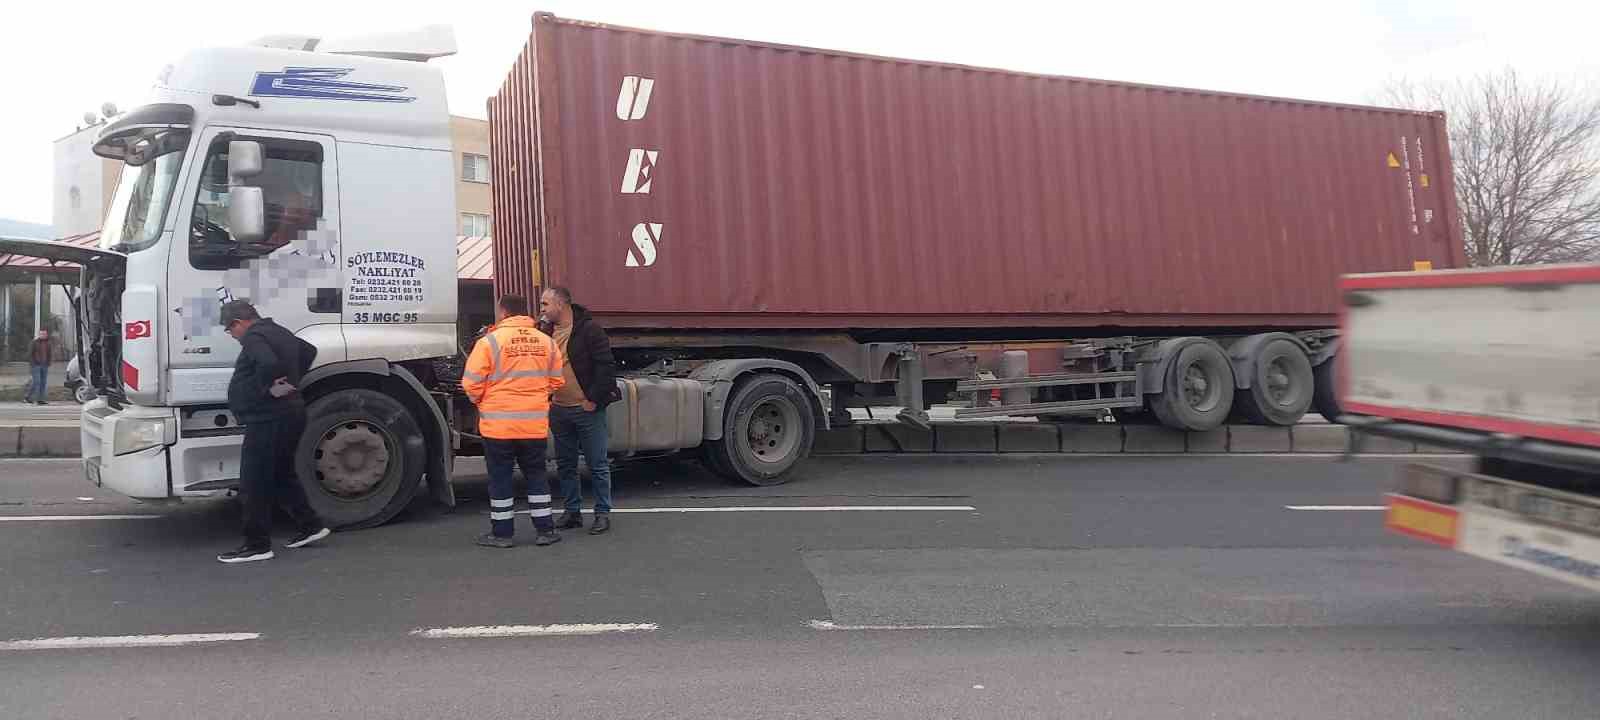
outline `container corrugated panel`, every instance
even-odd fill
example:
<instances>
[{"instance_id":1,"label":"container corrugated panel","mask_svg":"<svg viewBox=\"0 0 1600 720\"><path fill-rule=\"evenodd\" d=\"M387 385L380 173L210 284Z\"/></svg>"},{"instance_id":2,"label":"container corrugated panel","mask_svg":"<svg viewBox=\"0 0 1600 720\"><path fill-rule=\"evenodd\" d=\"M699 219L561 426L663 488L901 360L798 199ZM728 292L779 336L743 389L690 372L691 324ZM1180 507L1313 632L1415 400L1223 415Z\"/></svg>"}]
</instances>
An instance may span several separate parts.
<instances>
[{"instance_id":1,"label":"container corrugated panel","mask_svg":"<svg viewBox=\"0 0 1600 720\"><path fill-rule=\"evenodd\" d=\"M987 70L579 23L540 14L527 47L491 105L498 291L528 292L543 279L571 287L580 300L612 327L708 328L1319 327L1335 325L1337 277L1345 273L1412 269L1418 260L1443 269L1463 264L1442 115Z\"/></svg>"}]
</instances>

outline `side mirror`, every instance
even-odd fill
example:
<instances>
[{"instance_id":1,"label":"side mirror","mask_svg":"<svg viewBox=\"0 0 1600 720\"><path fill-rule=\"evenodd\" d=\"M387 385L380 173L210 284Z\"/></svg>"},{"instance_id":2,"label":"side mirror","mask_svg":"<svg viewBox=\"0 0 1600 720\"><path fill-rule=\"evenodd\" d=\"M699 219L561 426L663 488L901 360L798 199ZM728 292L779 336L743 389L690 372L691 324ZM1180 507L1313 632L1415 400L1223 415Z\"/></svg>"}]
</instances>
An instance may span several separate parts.
<instances>
[{"instance_id":1,"label":"side mirror","mask_svg":"<svg viewBox=\"0 0 1600 720\"><path fill-rule=\"evenodd\" d=\"M250 141L230 141L228 148L228 167L231 180L236 183L260 174L263 170L263 150L260 142Z\"/></svg>"},{"instance_id":2,"label":"side mirror","mask_svg":"<svg viewBox=\"0 0 1600 720\"><path fill-rule=\"evenodd\" d=\"M242 243L258 242L265 238L265 215L263 190L258 187L235 186L229 189L229 205L228 210L229 230L236 240Z\"/></svg>"}]
</instances>

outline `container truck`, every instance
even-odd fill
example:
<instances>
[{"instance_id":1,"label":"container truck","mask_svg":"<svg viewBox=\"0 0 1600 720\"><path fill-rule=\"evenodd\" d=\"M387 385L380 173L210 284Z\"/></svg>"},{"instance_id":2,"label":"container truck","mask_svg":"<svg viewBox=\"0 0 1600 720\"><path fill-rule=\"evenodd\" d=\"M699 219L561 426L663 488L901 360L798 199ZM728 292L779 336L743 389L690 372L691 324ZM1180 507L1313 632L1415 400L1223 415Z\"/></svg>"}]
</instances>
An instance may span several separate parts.
<instances>
[{"instance_id":1,"label":"container truck","mask_svg":"<svg viewBox=\"0 0 1600 720\"><path fill-rule=\"evenodd\" d=\"M1343 280L1345 317L1342 327L1342 403L1348 422L1357 432L1467 451L1476 459L1471 469L1419 463L1404 465L1394 492L1388 495L1386 526L1394 532L1600 591L1600 264L1352 276Z\"/></svg>"},{"instance_id":2,"label":"container truck","mask_svg":"<svg viewBox=\"0 0 1600 720\"><path fill-rule=\"evenodd\" d=\"M489 105L497 293L532 295L563 284L608 327L622 368L622 401L607 411L613 453L632 457L696 450L716 472L758 485L787 481L821 432L849 421L851 407L897 405L901 422L927 427L931 404L964 400L959 416L1091 417L1207 431L1230 419L1288 425L1312 408L1333 417L1338 274L1461 264L1443 119L1433 114L1009 72L600 25L535 14L529 41ZM311 419L295 460L317 512L346 527L383 523L422 491L449 505L453 456L478 452L474 408L459 394L450 148L442 73L426 61L454 51L448 30L340 41L278 36L243 47L195 50L162 72L149 102L107 123L94 152L127 163L97 249L8 242L0 249L81 263L85 371L100 395L82 409L84 467L88 480L137 498L204 498L235 486L241 430L223 403L236 346L215 324L221 302L243 297L321 349L303 385Z\"/></svg>"}]
</instances>

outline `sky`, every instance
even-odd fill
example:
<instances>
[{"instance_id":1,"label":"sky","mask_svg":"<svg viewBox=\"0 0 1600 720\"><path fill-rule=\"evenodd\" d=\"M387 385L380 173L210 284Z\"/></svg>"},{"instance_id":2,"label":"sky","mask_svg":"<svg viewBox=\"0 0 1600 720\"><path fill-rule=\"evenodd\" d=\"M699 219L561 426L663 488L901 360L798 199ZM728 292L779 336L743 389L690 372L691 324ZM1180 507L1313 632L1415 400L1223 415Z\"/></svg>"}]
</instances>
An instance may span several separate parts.
<instances>
[{"instance_id":1,"label":"sky","mask_svg":"<svg viewBox=\"0 0 1600 720\"><path fill-rule=\"evenodd\" d=\"M486 98L496 90L527 37L535 9L571 18L654 29L1026 71L1353 103L1369 103L1394 79L1450 79L1513 67L1531 76L1600 85L1600 55L1592 52L1600 4L1558 0L1331 0L1324 3L1137 0L1133 2L882 1L769 3L673 0L414 1L325 0L104 2L82 1L15 5L0 30L0 84L7 98L0 113L0 145L8 172L0 173L0 218L50 223L52 142L81 126L83 114L111 101L124 110L139 104L161 68L192 47L239 45L264 35L288 33L327 37L406 29L438 23L454 26L460 53L442 60L452 113L483 118Z\"/></svg>"}]
</instances>

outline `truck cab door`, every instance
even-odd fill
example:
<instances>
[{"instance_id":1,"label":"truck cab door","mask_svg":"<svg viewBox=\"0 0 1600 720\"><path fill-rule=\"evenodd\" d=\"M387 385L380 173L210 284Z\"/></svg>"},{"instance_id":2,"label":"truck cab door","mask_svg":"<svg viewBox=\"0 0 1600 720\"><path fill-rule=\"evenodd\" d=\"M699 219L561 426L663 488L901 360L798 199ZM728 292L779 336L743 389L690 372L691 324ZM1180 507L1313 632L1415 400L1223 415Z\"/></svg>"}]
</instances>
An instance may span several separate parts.
<instances>
[{"instance_id":1,"label":"truck cab door","mask_svg":"<svg viewBox=\"0 0 1600 720\"><path fill-rule=\"evenodd\" d=\"M318 347L317 365L345 360L346 346L341 327L340 219L336 143L327 135L210 127L202 136L192 177L198 177L186 190L168 273L167 355L170 372L166 401L173 405L220 403L226 401L226 386L240 347L218 324L222 304L235 299L249 299L264 318L269 318ZM241 243L228 231L229 142L250 141L262 144L263 172L242 182L263 190L267 235L259 242Z\"/></svg>"}]
</instances>

